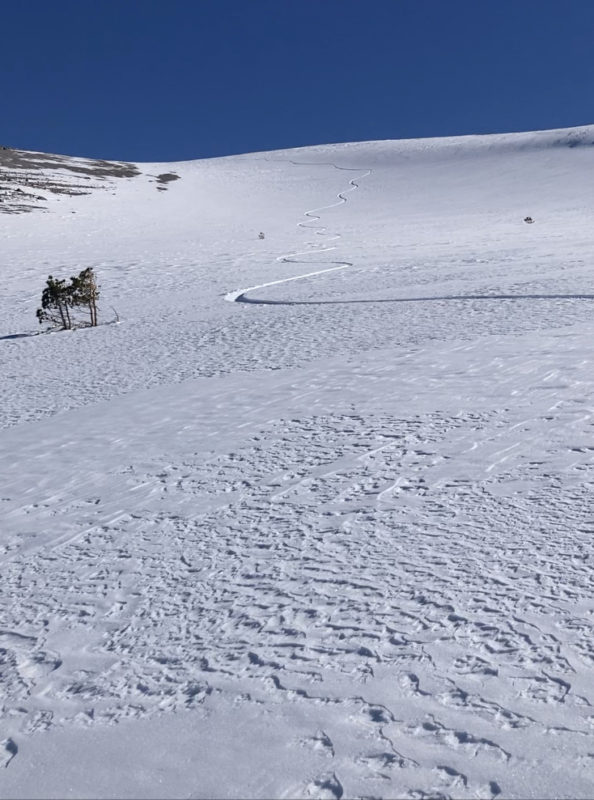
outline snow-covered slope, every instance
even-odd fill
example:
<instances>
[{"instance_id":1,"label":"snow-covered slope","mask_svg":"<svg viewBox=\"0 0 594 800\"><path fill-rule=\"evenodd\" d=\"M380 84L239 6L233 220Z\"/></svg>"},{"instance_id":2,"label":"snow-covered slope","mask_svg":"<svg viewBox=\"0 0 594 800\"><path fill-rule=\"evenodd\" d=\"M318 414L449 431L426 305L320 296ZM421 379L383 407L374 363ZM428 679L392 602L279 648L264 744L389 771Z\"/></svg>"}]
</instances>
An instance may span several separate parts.
<instances>
[{"instance_id":1,"label":"snow-covered slope","mask_svg":"<svg viewBox=\"0 0 594 800\"><path fill-rule=\"evenodd\" d=\"M95 796L112 797L590 797L594 743L592 611L594 315L594 126L569 130L446 139L339 144L192 162L126 165L6 151L0 154L0 192L7 214L0 215L2 244L0 314L1 403L0 528L0 642L2 703L0 794L4 797ZM47 274L66 277L89 265L99 277L104 324L97 328L36 336L35 310ZM87 175L89 194L74 192Z\"/></svg>"}]
</instances>

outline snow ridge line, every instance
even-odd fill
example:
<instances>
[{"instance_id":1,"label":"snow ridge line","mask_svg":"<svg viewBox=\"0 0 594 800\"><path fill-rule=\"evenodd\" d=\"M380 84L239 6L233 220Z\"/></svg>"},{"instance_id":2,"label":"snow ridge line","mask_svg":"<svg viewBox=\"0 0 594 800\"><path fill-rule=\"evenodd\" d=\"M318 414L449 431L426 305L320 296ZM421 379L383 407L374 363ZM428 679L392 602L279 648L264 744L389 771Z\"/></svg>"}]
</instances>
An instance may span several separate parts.
<instances>
[{"instance_id":1,"label":"snow ridge line","mask_svg":"<svg viewBox=\"0 0 594 800\"><path fill-rule=\"evenodd\" d=\"M342 270L352 266L352 262L342 261L325 262L335 266L261 284L227 293L223 298L230 302L239 302L264 305L276 304L276 301L270 301L246 298L247 293L259 289L301 279L333 271ZM371 174L373 170L369 169L348 182L351 187L338 193L336 202L304 212L304 216L312 222L299 222L296 226L304 228L317 228L316 235L327 236L326 226L311 224L321 219L320 215L317 213L346 203L348 199L346 195L360 187L357 181ZM294 257L320 252L325 252L335 249L335 246L289 253L276 258L278 263L312 263L308 261L301 261ZM361 172L361 168L352 168L340 167L333 163L323 162L300 162L289 160L291 164L298 166L329 166L342 171L354 171ZM341 239L341 234L333 234L330 239Z\"/></svg>"}]
</instances>

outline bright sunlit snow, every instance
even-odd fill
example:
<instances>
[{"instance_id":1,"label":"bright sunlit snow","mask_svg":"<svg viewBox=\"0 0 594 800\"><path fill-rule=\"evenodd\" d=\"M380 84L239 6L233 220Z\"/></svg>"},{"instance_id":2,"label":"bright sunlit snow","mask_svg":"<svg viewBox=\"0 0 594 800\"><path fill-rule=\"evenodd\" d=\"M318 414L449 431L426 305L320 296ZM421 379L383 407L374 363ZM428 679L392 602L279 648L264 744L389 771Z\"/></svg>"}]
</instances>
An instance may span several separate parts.
<instances>
[{"instance_id":1,"label":"bright sunlit snow","mask_svg":"<svg viewBox=\"0 0 594 800\"><path fill-rule=\"evenodd\" d=\"M591 797L594 793L594 667L592 555L594 467L594 127L537 133L332 145L176 164L137 164L138 174L98 162L83 175L84 160L0 162L2 261L0 302L1 420L0 528L0 797L204 797L394 798ZM67 277L92 265L101 284L101 327L38 335L35 313L47 275Z\"/></svg>"}]
</instances>

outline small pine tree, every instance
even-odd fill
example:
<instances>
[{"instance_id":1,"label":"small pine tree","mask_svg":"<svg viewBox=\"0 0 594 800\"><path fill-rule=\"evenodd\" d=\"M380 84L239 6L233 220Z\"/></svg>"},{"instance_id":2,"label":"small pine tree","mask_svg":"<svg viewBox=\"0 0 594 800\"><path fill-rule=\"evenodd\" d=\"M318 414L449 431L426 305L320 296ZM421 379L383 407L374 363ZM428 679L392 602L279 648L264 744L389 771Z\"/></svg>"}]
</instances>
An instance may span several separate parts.
<instances>
[{"instance_id":1,"label":"small pine tree","mask_svg":"<svg viewBox=\"0 0 594 800\"><path fill-rule=\"evenodd\" d=\"M75 306L85 306L88 308L90 317L90 325L93 327L97 326L97 300L99 296L99 290L93 268L89 267L81 271L78 276L73 276L71 279L72 301Z\"/></svg>"},{"instance_id":2,"label":"small pine tree","mask_svg":"<svg viewBox=\"0 0 594 800\"><path fill-rule=\"evenodd\" d=\"M47 322L54 326L60 326L61 329L68 330L72 328L72 318L70 313L70 309L72 305L72 297L70 288L64 279L55 279L50 274L46 282L46 286L42 293L41 304L41 308L37 309L36 315L40 324Z\"/></svg>"}]
</instances>

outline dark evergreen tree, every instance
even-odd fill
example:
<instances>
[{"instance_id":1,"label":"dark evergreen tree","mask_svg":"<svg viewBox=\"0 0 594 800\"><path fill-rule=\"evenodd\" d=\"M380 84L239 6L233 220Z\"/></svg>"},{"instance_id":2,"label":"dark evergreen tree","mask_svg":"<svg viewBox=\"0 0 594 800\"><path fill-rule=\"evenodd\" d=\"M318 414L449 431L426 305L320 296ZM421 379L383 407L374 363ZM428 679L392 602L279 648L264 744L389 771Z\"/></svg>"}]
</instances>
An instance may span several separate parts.
<instances>
[{"instance_id":1,"label":"dark evergreen tree","mask_svg":"<svg viewBox=\"0 0 594 800\"><path fill-rule=\"evenodd\" d=\"M67 285L65 279L55 279L50 274L46 282L46 286L42 293L41 304L41 308L37 309L36 315L40 323L48 322L54 326L59 326L63 329L67 330L72 328L72 318L70 313L70 309L72 305L72 294L70 285Z\"/></svg>"},{"instance_id":2,"label":"dark evergreen tree","mask_svg":"<svg viewBox=\"0 0 594 800\"><path fill-rule=\"evenodd\" d=\"M99 296L99 290L93 268L89 267L80 272L78 276L73 276L71 279L72 301L75 306L87 306L89 313L91 326L97 326L97 300Z\"/></svg>"}]
</instances>

